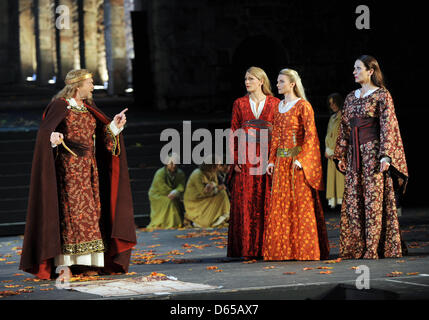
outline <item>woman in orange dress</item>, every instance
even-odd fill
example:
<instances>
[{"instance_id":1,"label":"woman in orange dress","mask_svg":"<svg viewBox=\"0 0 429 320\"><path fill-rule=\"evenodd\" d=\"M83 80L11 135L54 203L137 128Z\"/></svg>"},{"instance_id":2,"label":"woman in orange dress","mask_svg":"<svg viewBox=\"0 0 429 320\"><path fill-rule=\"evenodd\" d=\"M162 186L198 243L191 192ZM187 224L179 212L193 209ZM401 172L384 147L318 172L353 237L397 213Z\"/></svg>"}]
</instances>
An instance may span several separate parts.
<instances>
[{"instance_id":1,"label":"woman in orange dress","mask_svg":"<svg viewBox=\"0 0 429 320\"><path fill-rule=\"evenodd\" d=\"M274 117L274 127L269 162L267 169L269 175L273 174L273 181L271 193L270 209L266 218L263 251L264 260L314 260L327 259L329 255L329 248L325 222L318 191L323 189L322 171L319 141L314 119L314 113L311 105L306 99L300 77L296 71L289 69L283 69L279 73L277 87L280 94L284 94L284 99L280 103Z\"/></svg>"}]
</instances>

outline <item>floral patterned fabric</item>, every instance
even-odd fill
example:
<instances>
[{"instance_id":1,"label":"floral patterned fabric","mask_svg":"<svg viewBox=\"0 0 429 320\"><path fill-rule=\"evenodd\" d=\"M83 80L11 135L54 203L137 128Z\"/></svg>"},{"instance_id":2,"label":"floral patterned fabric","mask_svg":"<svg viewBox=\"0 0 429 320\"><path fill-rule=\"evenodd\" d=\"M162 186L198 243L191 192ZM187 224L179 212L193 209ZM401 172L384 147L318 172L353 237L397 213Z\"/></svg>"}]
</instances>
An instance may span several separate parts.
<instances>
[{"instance_id":1,"label":"floral patterned fabric","mask_svg":"<svg viewBox=\"0 0 429 320\"><path fill-rule=\"evenodd\" d=\"M269 162L275 164L271 194L270 207L266 220L264 236L263 255L265 260L318 260L328 258L329 248L325 222L318 192L323 188L321 159L319 141L314 120L314 112L309 102L301 99L286 113L275 112L274 121L274 129ZM296 156L290 156L282 157L276 154L279 149L290 149L301 145L302 151ZM301 170L293 169L293 164L296 159L303 165Z\"/></svg>"},{"instance_id":2,"label":"floral patterned fabric","mask_svg":"<svg viewBox=\"0 0 429 320\"><path fill-rule=\"evenodd\" d=\"M395 189L404 191L408 177L407 166L402 141L391 95L386 89L380 88L362 98L355 96L355 92L350 93L346 98L334 158L338 161L343 161L346 165L345 189L341 213L340 234L340 257L347 259L376 259L380 257L401 257L403 253L403 245L398 222ZM350 121L354 118L377 118L379 123L379 138L359 145L359 150L361 158L359 171L355 171L352 166L352 146L350 142ZM391 161L388 173L380 173L380 160L385 157L389 157Z\"/></svg>"},{"instance_id":3,"label":"floral patterned fabric","mask_svg":"<svg viewBox=\"0 0 429 320\"><path fill-rule=\"evenodd\" d=\"M58 185L60 212L62 247L63 255L81 255L105 251L105 246L102 235L102 228L100 224L101 209L97 166L94 154L94 137L96 126L96 119L86 108L81 111L70 107L66 117L55 130L64 134L64 143L79 156L73 155L60 144L57 148L57 153L55 161ZM106 125L104 129L106 147L113 152L117 142Z\"/></svg>"}]
</instances>

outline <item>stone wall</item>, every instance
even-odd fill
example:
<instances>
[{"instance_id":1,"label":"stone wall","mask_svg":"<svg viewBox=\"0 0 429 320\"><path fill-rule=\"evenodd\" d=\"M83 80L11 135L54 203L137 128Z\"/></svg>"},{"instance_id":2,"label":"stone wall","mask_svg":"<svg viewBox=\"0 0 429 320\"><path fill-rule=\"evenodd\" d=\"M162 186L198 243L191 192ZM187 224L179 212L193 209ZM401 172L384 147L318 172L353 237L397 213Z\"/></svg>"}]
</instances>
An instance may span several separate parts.
<instances>
[{"instance_id":1,"label":"stone wall","mask_svg":"<svg viewBox=\"0 0 429 320\"><path fill-rule=\"evenodd\" d=\"M243 82L244 73L247 68L253 65L265 68L275 89L278 70L287 67L295 69L300 73L310 101L314 101L318 108L325 110L325 97L335 91L345 92L353 86L351 71L355 57L360 55L368 42L367 36L355 32L355 7L351 4L343 4L339 1L334 1L328 5L320 2L272 0L259 1L251 0L186 0L141 0L137 6L148 12L149 19L150 53L156 91L157 109L192 109L198 111L230 109L234 98L245 94ZM354 39L348 42L347 35L354 32Z\"/></svg>"},{"instance_id":2,"label":"stone wall","mask_svg":"<svg viewBox=\"0 0 429 320\"><path fill-rule=\"evenodd\" d=\"M19 23L18 2L15 0L0 1L0 84L10 84L19 82L21 74L20 65L19 42L19 28L18 30Z\"/></svg>"},{"instance_id":3,"label":"stone wall","mask_svg":"<svg viewBox=\"0 0 429 320\"><path fill-rule=\"evenodd\" d=\"M110 80L109 94L123 94L131 81L131 66L127 53L124 7L124 0L5 0L0 2L0 83L13 83L24 82L35 73L37 77L37 84L41 86L48 86L52 78L57 77L57 85L61 86L67 72L72 69L85 68L90 70L94 75L95 84L101 84ZM132 7L132 0L127 0L128 8Z\"/></svg>"}]
</instances>

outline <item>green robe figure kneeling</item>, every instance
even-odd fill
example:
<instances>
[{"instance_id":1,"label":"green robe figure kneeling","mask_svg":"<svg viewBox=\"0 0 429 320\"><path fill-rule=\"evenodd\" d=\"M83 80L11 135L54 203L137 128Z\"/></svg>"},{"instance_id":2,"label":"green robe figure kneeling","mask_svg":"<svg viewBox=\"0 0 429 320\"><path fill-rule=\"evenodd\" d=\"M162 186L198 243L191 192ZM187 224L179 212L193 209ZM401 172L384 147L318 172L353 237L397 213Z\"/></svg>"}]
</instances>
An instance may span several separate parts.
<instances>
[{"instance_id":1,"label":"green robe figure kneeling","mask_svg":"<svg viewBox=\"0 0 429 320\"><path fill-rule=\"evenodd\" d=\"M150 202L151 211L150 215L151 221L147 228L158 228L162 229L175 228L179 228L183 226L183 205L181 201L182 200L186 182L186 178L184 172L178 168L173 159L171 159L167 165L157 170L148 193Z\"/></svg>"},{"instance_id":2,"label":"green robe figure kneeling","mask_svg":"<svg viewBox=\"0 0 429 320\"><path fill-rule=\"evenodd\" d=\"M225 185L219 185L217 176L218 164L203 164L198 168L193 171L188 180L184 197L185 215L185 219L191 221L194 227L201 227L203 228L216 227L229 220L230 206L230 202L227 194Z\"/></svg>"}]
</instances>

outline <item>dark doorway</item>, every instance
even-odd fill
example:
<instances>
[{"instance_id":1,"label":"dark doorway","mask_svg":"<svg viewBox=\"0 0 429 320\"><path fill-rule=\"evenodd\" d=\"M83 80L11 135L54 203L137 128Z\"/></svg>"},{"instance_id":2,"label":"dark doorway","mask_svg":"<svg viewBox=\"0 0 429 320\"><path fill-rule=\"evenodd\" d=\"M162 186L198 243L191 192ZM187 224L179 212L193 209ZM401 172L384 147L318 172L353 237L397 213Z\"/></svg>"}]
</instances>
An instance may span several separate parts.
<instances>
[{"instance_id":1,"label":"dark doorway","mask_svg":"<svg viewBox=\"0 0 429 320\"><path fill-rule=\"evenodd\" d=\"M149 34L148 14L147 11L133 11L131 14L134 45L135 57L132 61L134 98L135 98L136 105L144 105L146 111L153 108L154 104L154 77L151 65Z\"/></svg>"}]
</instances>

